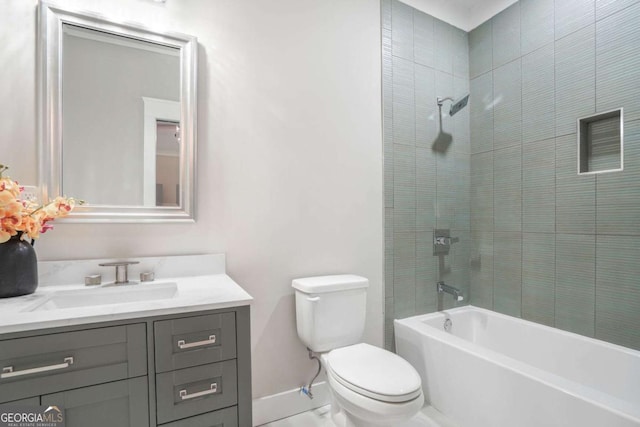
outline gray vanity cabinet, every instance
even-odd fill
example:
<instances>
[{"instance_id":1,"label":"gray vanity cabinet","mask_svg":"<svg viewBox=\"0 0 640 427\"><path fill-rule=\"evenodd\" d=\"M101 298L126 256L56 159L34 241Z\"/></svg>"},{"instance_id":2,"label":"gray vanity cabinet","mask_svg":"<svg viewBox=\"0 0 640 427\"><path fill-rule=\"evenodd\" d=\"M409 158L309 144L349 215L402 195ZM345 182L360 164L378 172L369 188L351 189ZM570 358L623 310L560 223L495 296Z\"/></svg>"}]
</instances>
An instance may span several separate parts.
<instances>
[{"instance_id":1,"label":"gray vanity cabinet","mask_svg":"<svg viewBox=\"0 0 640 427\"><path fill-rule=\"evenodd\" d=\"M34 396L34 392L40 395L134 377L147 375L146 325L142 323L108 327L100 327L84 330L44 334L41 330L39 335L0 341L0 403Z\"/></svg>"},{"instance_id":2,"label":"gray vanity cabinet","mask_svg":"<svg viewBox=\"0 0 640 427\"><path fill-rule=\"evenodd\" d=\"M66 427L250 427L252 423L250 332L249 306L242 306L211 311L152 317L0 335L0 403L31 406L44 405L64 407Z\"/></svg>"},{"instance_id":3,"label":"gray vanity cabinet","mask_svg":"<svg viewBox=\"0 0 640 427\"><path fill-rule=\"evenodd\" d=\"M149 427L148 386L146 376L131 379L113 382L41 396L41 406L58 405L63 407L65 412L65 427Z\"/></svg>"}]
</instances>

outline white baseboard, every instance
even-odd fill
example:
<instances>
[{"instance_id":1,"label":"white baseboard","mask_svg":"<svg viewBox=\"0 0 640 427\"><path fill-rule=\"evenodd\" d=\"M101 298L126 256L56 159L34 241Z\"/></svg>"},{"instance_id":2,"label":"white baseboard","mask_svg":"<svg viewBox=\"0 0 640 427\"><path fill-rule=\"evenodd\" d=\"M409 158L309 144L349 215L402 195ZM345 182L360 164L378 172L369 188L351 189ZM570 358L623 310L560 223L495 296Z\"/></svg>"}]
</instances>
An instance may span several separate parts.
<instances>
[{"instance_id":1,"label":"white baseboard","mask_svg":"<svg viewBox=\"0 0 640 427\"><path fill-rule=\"evenodd\" d=\"M313 384L312 391L314 398L312 399L301 393L299 388L272 395L259 398L253 400L253 426L257 426L285 418L326 405L330 403L328 384L325 381Z\"/></svg>"}]
</instances>

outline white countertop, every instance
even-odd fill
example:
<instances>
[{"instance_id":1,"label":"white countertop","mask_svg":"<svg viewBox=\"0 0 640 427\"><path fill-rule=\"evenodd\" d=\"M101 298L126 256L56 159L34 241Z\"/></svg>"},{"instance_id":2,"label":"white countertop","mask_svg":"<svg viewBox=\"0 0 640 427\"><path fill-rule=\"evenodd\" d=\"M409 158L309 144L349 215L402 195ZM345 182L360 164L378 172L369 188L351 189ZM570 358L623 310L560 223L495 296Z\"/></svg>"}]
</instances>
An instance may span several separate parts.
<instances>
[{"instance_id":1,"label":"white countertop","mask_svg":"<svg viewBox=\"0 0 640 427\"><path fill-rule=\"evenodd\" d=\"M38 311L27 311L44 303L58 292L92 290L96 288L77 285L42 286L33 294L19 297L0 299L0 334L111 321L217 309L250 305L253 298L226 274L211 274L202 276L165 278L155 281L161 283L176 282L177 292L170 298L131 302ZM128 287L132 286L153 287L154 281L145 284L124 285Z\"/></svg>"}]
</instances>

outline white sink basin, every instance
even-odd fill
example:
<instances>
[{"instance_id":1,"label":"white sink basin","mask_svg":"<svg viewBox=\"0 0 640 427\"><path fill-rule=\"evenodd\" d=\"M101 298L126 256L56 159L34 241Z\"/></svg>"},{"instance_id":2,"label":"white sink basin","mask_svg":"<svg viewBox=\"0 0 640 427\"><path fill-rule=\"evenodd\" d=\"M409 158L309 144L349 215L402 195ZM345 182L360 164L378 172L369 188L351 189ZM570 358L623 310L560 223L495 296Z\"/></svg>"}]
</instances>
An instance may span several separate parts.
<instances>
[{"instance_id":1,"label":"white sink basin","mask_svg":"<svg viewBox=\"0 0 640 427\"><path fill-rule=\"evenodd\" d=\"M57 291L45 299L34 304L22 311L44 311L73 308L105 305L157 300L168 299L174 298L177 293L177 284L173 282L164 282L162 283L115 285L115 286L67 291Z\"/></svg>"}]
</instances>

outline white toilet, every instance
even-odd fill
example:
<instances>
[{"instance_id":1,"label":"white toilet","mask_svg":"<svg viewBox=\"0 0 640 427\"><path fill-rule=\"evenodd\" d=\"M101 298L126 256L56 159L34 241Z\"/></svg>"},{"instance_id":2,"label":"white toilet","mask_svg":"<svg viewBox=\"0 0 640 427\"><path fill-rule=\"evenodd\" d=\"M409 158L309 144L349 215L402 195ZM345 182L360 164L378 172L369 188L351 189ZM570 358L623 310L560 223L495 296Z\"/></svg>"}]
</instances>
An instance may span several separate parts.
<instances>
[{"instance_id":1,"label":"white toilet","mask_svg":"<svg viewBox=\"0 0 640 427\"><path fill-rule=\"evenodd\" d=\"M424 401L419 374L406 360L389 351L360 342L365 325L367 288L369 284L367 279L356 275L335 275L304 278L293 280L292 286L296 291L296 307L297 331L300 338L309 349L319 354L327 374L332 399L331 403L332 419L340 427L395 426L416 414L421 408Z\"/></svg>"}]
</instances>

